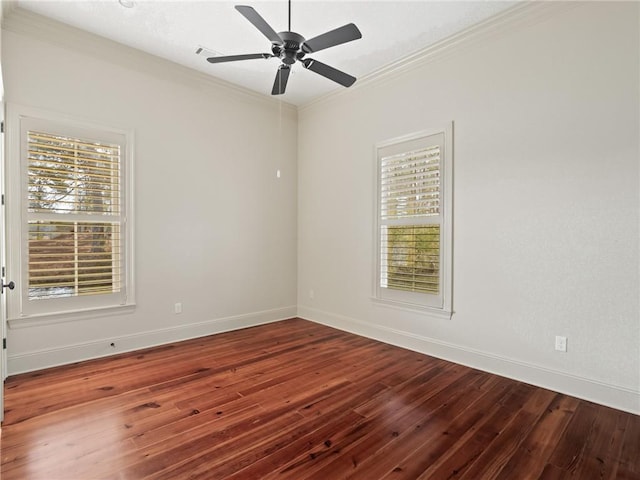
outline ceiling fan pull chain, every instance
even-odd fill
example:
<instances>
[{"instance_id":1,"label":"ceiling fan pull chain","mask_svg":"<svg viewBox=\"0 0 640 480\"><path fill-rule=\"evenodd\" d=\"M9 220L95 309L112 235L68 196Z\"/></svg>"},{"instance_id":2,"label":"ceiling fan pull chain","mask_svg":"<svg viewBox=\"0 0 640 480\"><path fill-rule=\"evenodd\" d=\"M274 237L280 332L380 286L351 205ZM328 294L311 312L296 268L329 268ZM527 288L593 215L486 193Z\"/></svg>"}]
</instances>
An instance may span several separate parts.
<instances>
[{"instance_id":1,"label":"ceiling fan pull chain","mask_svg":"<svg viewBox=\"0 0 640 480\"><path fill-rule=\"evenodd\" d=\"M291 31L291 0L288 0L288 31Z\"/></svg>"}]
</instances>

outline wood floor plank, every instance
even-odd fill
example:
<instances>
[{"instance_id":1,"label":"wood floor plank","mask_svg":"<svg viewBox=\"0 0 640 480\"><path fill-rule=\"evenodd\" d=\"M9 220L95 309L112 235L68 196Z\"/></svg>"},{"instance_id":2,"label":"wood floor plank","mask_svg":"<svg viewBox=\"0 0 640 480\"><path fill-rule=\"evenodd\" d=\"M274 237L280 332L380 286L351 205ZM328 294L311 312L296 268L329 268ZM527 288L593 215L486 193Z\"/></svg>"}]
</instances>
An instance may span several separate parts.
<instances>
[{"instance_id":1,"label":"wood floor plank","mask_svg":"<svg viewBox=\"0 0 640 480\"><path fill-rule=\"evenodd\" d=\"M640 416L634 415L629 416L622 448L619 460L619 466L617 476L622 479L640 478Z\"/></svg>"},{"instance_id":2,"label":"wood floor plank","mask_svg":"<svg viewBox=\"0 0 640 480\"><path fill-rule=\"evenodd\" d=\"M397 462L409 454L414 454L417 445L432 445L439 442L444 426L447 433L453 421L467 411L471 411L470 407L478 400L481 385L491 381L490 375L480 375L475 379L458 385L452 384L456 390L447 394L439 406L431 405L417 414L415 422L411 427L398 434L376 451L366 452L366 458L350 473L346 477L347 479L368 478L382 478L394 468Z\"/></svg>"},{"instance_id":3,"label":"wood floor plank","mask_svg":"<svg viewBox=\"0 0 640 480\"><path fill-rule=\"evenodd\" d=\"M340 455L327 456L322 459L316 458L315 463L321 467L311 473L311 468L297 478L319 480L328 478L337 479L347 478L357 471L370 459L376 456L376 452L382 447L411 430L421 428L423 420L451 400L456 400L462 395L464 385L477 380L480 374L476 371L468 371L442 389L435 391L423 391L422 395L411 402L401 402L385 406L385 410L390 407L394 410L393 414L388 414L381 418L376 414L373 429L365 435L360 436L345 444L336 444L333 448L340 450Z\"/></svg>"},{"instance_id":4,"label":"wood floor plank","mask_svg":"<svg viewBox=\"0 0 640 480\"><path fill-rule=\"evenodd\" d=\"M535 389L516 414L494 440L488 444L481 454L461 477L461 480L474 480L480 478L496 478L512 456L517 450L520 444L556 395L550 391L542 389Z\"/></svg>"},{"instance_id":5,"label":"wood floor plank","mask_svg":"<svg viewBox=\"0 0 640 480\"><path fill-rule=\"evenodd\" d=\"M640 479L640 417L298 319L293 319L11 377L5 382L5 418L0 436L0 475L3 480L182 479L225 480L324 480L557 479Z\"/></svg>"},{"instance_id":6,"label":"wood floor plank","mask_svg":"<svg viewBox=\"0 0 640 480\"><path fill-rule=\"evenodd\" d=\"M321 427L298 439L273 454L264 456L245 468L228 477L230 479L242 480L253 478L258 479L267 478L271 473L284 466L289 465L293 467L304 464L306 460L312 461L318 456L328 451L334 444L342 439L345 432L362 423L364 418L355 412L352 407L360 404L377 395L389 387L379 384L375 384L364 389L358 386L351 385L349 390L343 391L339 398L335 398L323 409L321 414L310 415L311 418L326 418L325 415L331 415L333 421L329 422L324 421ZM284 478L287 474L283 473L277 476ZM316 405L321 402L317 402L309 405ZM308 407L303 407L299 412L304 410ZM290 472L288 468L283 472Z\"/></svg>"},{"instance_id":7,"label":"wood floor plank","mask_svg":"<svg viewBox=\"0 0 640 480\"><path fill-rule=\"evenodd\" d=\"M279 440L283 432L287 433L302 418L296 411L270 415L257 425L251 421L236 426L236 431L217 431L210 435L204 436L185 443L168 451L159 451L126 471L128 478L144 478L151 477L158 480L180 478L196 478L207 472L216 472L220 464L239 452L246 452L252 448L262 439L269 440L275 437Z\"/></svg>"},{"instance_id":8,"label":"wood floor plank","mask_svg":"<svg viewBox=\"0 0 640 480\"><path fill-rule=\"evenodd\" d=\"M415 479L432 466L466 436L480 427L487 417L487 413L503 398L508 395L513 386L513 382L504 378L489 376L492 387L481 393L484 388L480 388L473 404L450 422L444 422L432 432L431 438L415 443L408 443L410 451L403 457L391 465L387 474L380 477L381 480L401 479L406 480ZM392 450L388 455L395 457L399 456Z\"/></svg>"},{"instance_id":9,"label":"wood floor plank","mask_svg":"<svg viewBox=\"0 0 640 480\"><path fill-rule=\"evenodd\" d=\"M542 473L548 459L558 444L567 425L579 402L576 398L558 394L539 420L497 477L497 480L509 480L517 476L523 479L537 479Z\"/></svg>"},{"instance_id":10,"label":"wood floor plank","mask_svg":"<svg viewBox=\"0 0 640 480\"><path fill-rule=\"evenodd\" d=\"M585 440L590 436L596 419L598 414L598 409L596 405L585 402L581 402L577 407L575 412L563 436L563 441L559 443L549 459L549 463L566 471L572 471L575 467L577 460L582 457L586 444Z\"/></svg>"},{"instance_id":11,"label":"wood floor plank","mask_svg":"<svg viewBox=\"0 0 640 480\"><path fill-rule=\"evenodd\" d=\"M585 441L585 447L582 451L582 455L576 463L572 472L575 478L591 478L608 479L615 478L618 467L627 418L623 413L603 406L598 406L598 414L594 422L590 435Z\"/></svg>"},{"instance_id":12,"label":"wood floor plank","mask_svg":"<svg viewBox=\"0 0 640 480\"><path fill-rule=\"evenodd\" d=\"M515 382L507 395L493 406L486 413L485 420L475 429L469 431L455 444L422 473L417 478L424 480L428 480L432 478L461 478L488 446L513 419L525 403L527 398L535 392L536 388Z\"/></svg>"}]
</instances>

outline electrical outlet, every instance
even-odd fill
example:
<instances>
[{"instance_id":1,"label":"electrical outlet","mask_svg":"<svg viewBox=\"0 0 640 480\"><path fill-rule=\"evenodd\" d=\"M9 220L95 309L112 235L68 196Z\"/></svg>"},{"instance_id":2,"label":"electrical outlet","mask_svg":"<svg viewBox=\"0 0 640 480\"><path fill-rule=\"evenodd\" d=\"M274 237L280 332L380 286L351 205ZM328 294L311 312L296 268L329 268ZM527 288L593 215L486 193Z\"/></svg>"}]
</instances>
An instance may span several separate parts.
<instances>
[{"instance_id":1,"label":"electrical outlet","mask_svg":"<svg viewBox=\"0 0 640 480\"><path fill-rule=\"evenodd\" d=\"M182 303L178 302L179 303L175 303L174 308L174 310L175 314L179 314L182 313Z\"/></svg>"},{"instance_id":2,"label":"electrical outlet","mask_svg":"<svg viewBox=\"0 0 640 480\"><path fill-rule=\"evenodd\" d=\"M557 351L566 352L567 350L567 337L565 336L556 336L555 339L555 350Z\"/></svg>"}]
</instances>

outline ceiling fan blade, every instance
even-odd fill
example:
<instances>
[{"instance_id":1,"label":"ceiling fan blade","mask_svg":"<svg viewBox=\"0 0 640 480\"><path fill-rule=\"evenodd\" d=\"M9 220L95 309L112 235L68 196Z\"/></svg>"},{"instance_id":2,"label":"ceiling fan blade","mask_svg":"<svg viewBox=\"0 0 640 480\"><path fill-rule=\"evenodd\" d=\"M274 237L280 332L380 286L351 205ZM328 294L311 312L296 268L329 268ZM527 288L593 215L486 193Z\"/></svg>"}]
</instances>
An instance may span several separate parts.
<instances>
[{"instance_id":1,"label":"ceiling fan blade","mask_svg":"<svg viewBox=\"0 0 640 480\"><path fill-rule=\"evenodd\" d=\"M350 87L356 80L356 78L332 67L313 59L307 58L302 61L304 66L304 67L329 79L346 87Z\"/></svg>"},{"instance_id":2,"label":"ceiling fan blade","mask_svg":"<svg viewBox=\"0 0 640 480\"><path fill-rule=\"evenodd\" d=\"M211 63L219 63L235 61L243 60L258 59L267 59L273 57L273 55L268 53L257 53L255 54L249 54L226 56L214 56L207 58L207 61Z\"/></svg>"},{"instance_id":3,"label":"ceiling fan blade","mask_svg":"<svg viewBox=\"0 0 640 480\"><path fill-rule=\"evenodd\" d=\"M290 66L283 64L279 66L273 86L272 91L272 95L276 95L283 94L285 91L288 79L290 72Z\"/></svg>"},{"instance_id":4,"label":"ceiling fan blade","mask_svg":"<svg viewBox=\"0 0 640 480\"><path fill-rule=\"evenodd\" d=\"M362 38L362 34L354 23L348 24L305 41L302 46L302 50L306 53L316 52L324 49Z\"/></svg>"},{"instance_id":5,"label":"ceiling fan blade","mask_svg":"<svg viewBox=\"0 0 640 480\"><path fill-rule=\"evenodd\" d=\"M283 45L284 43L278 34L273 29L252 7L243 5L238 5L234 7L261 32L266 37L274 44Z\"/></svg>"}]
</instances>

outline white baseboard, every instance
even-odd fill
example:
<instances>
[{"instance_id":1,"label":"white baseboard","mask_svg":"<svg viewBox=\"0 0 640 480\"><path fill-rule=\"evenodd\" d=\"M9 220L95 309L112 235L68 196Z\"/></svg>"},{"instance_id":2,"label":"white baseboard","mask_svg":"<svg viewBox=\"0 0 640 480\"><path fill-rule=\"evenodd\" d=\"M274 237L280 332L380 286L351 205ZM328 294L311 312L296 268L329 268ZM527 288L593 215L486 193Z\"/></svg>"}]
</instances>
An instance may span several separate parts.
<instances>
[{"instance_id":1,"label":"white baseboard","mask_svg":"<svg viewBox=\"0 0 640 480\"><path fill-rule=\"evenodd\" d=\"M18 374L81 361L88 360L165 344L264 324L296 317L296 306L290 306L282 308L214 319L202 322L111 338L43 350L29 352L8 356L8 375ZM115 347L109 345L113 342Z\"/></svg>"},{"instance_id":2,"label":"white baseboard","mask_svg":"<svg viewBox=\"0 0 640 480\"><path fill-rule=\"evenodd\" d=\"M532 364L471 349L415 334L365 322L356 319L302 306L298 306L298 317L335 328L463 365L520 381L635 414L640 414L640 391L601 382Z\"/></svg>"}]
</instances>

